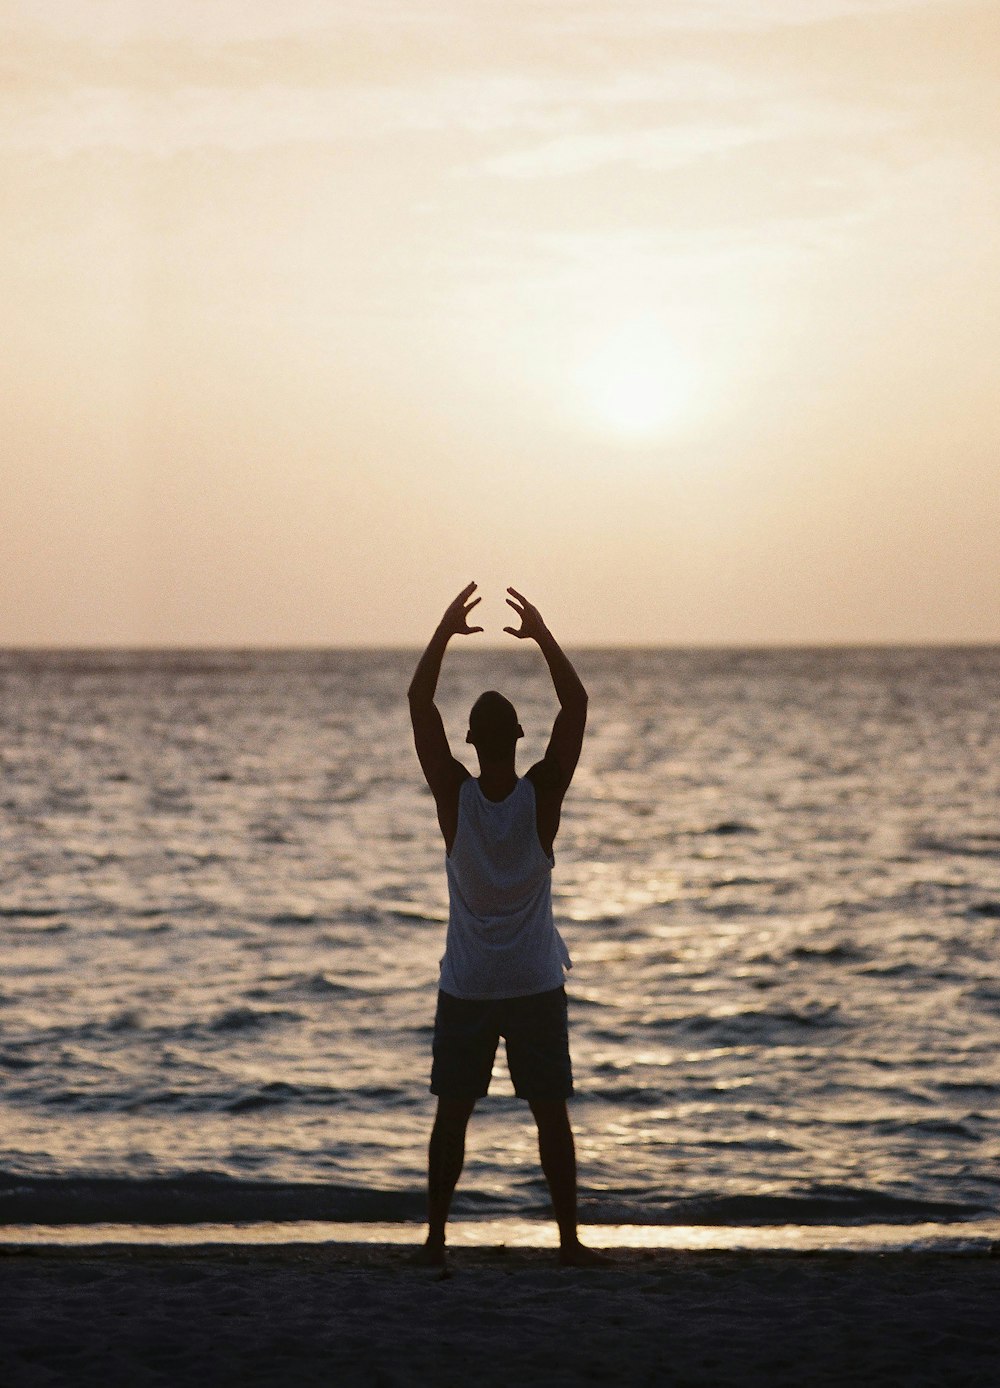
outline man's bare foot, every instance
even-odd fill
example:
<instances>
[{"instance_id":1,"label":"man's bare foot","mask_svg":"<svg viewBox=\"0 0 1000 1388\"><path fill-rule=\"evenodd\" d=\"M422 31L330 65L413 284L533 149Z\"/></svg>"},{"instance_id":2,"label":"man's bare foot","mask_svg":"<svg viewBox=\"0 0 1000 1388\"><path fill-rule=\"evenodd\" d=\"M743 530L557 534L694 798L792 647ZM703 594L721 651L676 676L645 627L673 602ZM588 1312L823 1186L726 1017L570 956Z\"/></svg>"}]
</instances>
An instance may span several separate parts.
<instances>
[{"instance_id":1,"label":"man's bare foot","mask_svg":"<svg viewBox=\"0 0 1000 1388\"><path fill-rule=\"evenodd\" d=\"M413 1266L432 1268L444 1268L446 1264L446 1247L444 1243L426 1243L414 1251L411 1259Z\"/></svg>"},{"instance_id":2,"label":"man's bare foot","mask_svg":"<svg viewBox=\"0 0 1000 1388\"><path fill-rule=\"evenodd\" d=\"M614 1259L608 1256L577 1242L577 1243L560 1246L559 1261L561 1266L585 1268L605 1268L614 1266Z\"/></svg>"}]
</instances>

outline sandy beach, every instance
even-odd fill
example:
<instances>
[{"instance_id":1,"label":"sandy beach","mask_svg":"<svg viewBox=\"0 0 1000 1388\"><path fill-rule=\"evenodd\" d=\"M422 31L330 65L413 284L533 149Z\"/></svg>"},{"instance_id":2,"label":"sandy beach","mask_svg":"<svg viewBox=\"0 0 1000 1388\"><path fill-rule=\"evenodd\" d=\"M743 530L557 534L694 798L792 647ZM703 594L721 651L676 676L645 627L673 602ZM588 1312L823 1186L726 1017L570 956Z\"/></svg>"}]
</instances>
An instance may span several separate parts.
<instances>
[{"instance_id":1,"label":"sandy beach","mask_svg":"<svg viewBox=\"0 0 1000 1388\"><path fill-rule=\"evenodd\" d=\"M5 1248L0 1259L0 1381L11 1388L47 1385L238 1384L478 1385L607 1383L710 1385L993 1385L1000 1382L1000 1257L980 1254L782 1254L621 1250L613 1267L596 1271L560 1270L549 1249L461 1248L452 1252L448 1276L411 1267L407 1247L342 1243L310 1246L158 1248Z\"/></svg>"}]
</instances>

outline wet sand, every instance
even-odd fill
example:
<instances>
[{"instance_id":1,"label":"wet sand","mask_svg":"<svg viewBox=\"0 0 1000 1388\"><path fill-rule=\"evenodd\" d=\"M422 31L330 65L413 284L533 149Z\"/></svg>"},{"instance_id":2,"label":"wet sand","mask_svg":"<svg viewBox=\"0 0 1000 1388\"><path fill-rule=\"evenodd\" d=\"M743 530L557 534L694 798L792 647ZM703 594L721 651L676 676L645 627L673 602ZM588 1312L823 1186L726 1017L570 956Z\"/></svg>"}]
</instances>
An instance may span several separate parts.
<instances>
[{"instance_id":1,"label":"wet sand","mask_svg":"<svg viewBox=\"0 0 1000 1388\"><path fill-rule=\"evenodd\" d=\"M0 1381L9 1388L43 1385L457 1385L481 1388L582 1383L712 1385L997 1385L1000 1379L1000 1257L986 1253L789 1253L621 1250L613 1267L596 1271L560 1269L549 1249L459 1248L450 1255L450 1275L411 1267L407 1247L340 1243L322 1245L161 1247L5 1248L0 1252Z\"/></svg>"}]
</instances>

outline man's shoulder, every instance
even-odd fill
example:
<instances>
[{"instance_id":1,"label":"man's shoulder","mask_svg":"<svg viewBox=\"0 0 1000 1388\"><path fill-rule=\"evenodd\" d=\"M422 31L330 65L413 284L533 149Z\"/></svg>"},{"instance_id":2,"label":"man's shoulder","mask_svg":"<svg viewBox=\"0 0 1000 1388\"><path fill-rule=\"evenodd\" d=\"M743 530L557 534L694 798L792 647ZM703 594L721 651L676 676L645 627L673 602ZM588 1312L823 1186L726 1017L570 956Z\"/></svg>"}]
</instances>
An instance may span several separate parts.
<instances>
[{"instance_id":1,"label":"man's shoulder","mask_svg":"<svg viewBox=\"0 0 1000 1388\"><path fill-rule=\"evenodd\" d=\"M436 798L442 795L448 797L457 796L465 782L471 779L471 774L463 763L452 757L442 770L438 785L433 787Z\"/></svg>"},{"instance_id":2,"label":"man's shoulder","mask_svg":"<svg viewBox=\"0 0 1000 1388\"><path fill-rule=\"evenodd\" d=\"M549 755L533 765L526 774L526 778L533 784L536 794L545 796L564 795L566 788L566 783L557 759Z\"/></svg>"}]
</instances>

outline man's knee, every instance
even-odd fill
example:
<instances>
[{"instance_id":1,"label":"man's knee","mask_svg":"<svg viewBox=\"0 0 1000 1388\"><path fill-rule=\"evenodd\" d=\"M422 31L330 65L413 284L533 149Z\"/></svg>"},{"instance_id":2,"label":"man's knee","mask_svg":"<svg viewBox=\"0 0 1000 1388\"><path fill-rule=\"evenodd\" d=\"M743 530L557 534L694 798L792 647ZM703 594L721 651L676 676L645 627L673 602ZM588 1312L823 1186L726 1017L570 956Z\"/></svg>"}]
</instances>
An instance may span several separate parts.
<instances>
[{"instance_id":1,"label":"man's knee","mask_svg":"<svg viewBox=\"0 0 1000 1388\"><path fill-rule=\"evenodd\" d=\"M551 1100L530 1100L529 1105L540 1133L567 1131L570 1127L570 1123L567 1105L565 1099L553 1099Z\"/></svg>"},{"instance_id":2,"label":"man's knee","mask_svg":"<svg viewBox=\"0 0 1000 1388\"><path fill-rule=\"evenodd\" d=\"M439 1096L434 1125L437 1131L464 1132L476 1104L477 1099L453 1098Z\"/></svg>"}]
</instances>

